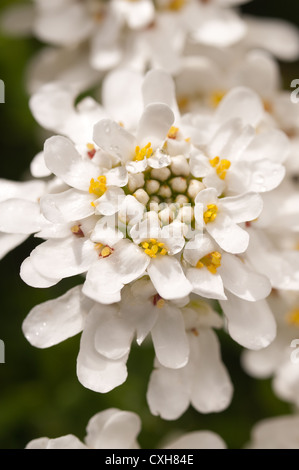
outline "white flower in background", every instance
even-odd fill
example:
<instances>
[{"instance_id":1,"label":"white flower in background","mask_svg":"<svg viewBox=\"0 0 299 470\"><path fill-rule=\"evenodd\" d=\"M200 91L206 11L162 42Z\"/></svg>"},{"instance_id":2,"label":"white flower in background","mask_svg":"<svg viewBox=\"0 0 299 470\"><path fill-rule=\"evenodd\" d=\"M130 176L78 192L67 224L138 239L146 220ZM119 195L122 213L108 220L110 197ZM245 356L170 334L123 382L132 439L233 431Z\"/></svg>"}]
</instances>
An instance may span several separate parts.
<instances>
[{"instance_id":1,"label":"white flower in background","mask_svg":"<svg viewBox=\"0 0 299 470\"><path fill-rule=\"evenodd\" d=\"M260 351L244 351L242 359L243 366L247 373L259 379L272 377L272 387L276 395L281 399L299 406L298 396L299 386L298 355L297 349L299 342L298 336L299 330L299 299L298 292L282 291L274 290L269 299L272 310L275 315L277 326L277 336L273 342L266 348Z\"/></svg>"},{"instance_id":2,"label":"white flower in background","mask_svg":"<svg viewBox=\"0 0 299 470\"><path fill-rule=\"evenodd\" d=\"M267 130L260 132L258 126L264 116L264 112L261 100L253 91L244 87L237 87L229 92L221 101L212 118L208 119L202 115L195 115L193 120L194 132L191 136L191 141L202 149L198 153L191 156L190 161L191 170L194 176L201 178L205 185L215 187L219 194L231 195L249 192L264 192L272 190L280 184L285 174L283 163L287 156L289 149L288 139L284 133L276 129ZM196 134L196 127L203 124L205 132Z\"/></svg>"},{"instance_id":3,"label":"white flower in background","mask_svg":"<svg viewBox=\"0 0 299 470\"><path fill-rule=\"evenodd\" d=\"M254 425L251 434L251 438L249 442L245 447L249 449L299 449L299 436L298 434L299 418L298 414L288 415L274 417L262 420Z\"/></svg>"},{"instance_id":4,"label":"white flower in background","mask_svg":"<svg viewBox=\"0 0 299 470\"><path fill-rule=\"evenodd\" d=\"M227 408L232 398L233 388L227 371L221 360L218 339L212 328L220 328L222 324L221 318L214 312L208 304L198 301L194 301L182 309L184 317L190 350L189 362L183 367L176 369L167 368L160 363L158 359L155 360L155 369L151 375L147 393L147 398L152 414L159 415L164 419L171 420L177 419L186 411L190 404L201 413L220 412Z\"/></svg>"},{"instance_id":5,"label":"white flower in background","mask_svg":"<svg viewBox=\"0 0 299 470\"><path fill-rule=\"evenodd\" d=\"M34 180L23 182L18 182L2 179L0 181L0 258L4 257L5 255L28 238L32 234L40 230L43 222L43 218L40 212L39 199L45 191L46 184L42 181Z\"/></svg>"},{"instance_id":6,"label":"white flower in background","mask_svg":"<svg viewBox=\"0 0 299 470\"><path fill-rule=\"evenodd\" d=\"M139 416L133 412L118 410L120 409L110 408L94 415L88 422L84 442L82 442L75 436L71 434L53 439L45 437L32 440L26 445L26 449L140 449L139 445L136 439L141 429L141 422ZM193 431L171 440L166 437L167 445L160 448L169 449L225 449L226 446L222 438L215 433L210 431ZM133 458L139 458L138 456Z\"/></svg>"}]
</instances>

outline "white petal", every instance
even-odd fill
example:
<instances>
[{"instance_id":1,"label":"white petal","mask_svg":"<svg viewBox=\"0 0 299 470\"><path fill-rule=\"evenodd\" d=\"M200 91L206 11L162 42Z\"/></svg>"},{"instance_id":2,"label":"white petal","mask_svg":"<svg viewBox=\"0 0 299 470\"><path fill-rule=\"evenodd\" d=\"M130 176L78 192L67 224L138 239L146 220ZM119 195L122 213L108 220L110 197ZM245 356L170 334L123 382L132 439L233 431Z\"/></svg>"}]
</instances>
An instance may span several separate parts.
<instances>
[{"instance_id":1,"label":"white petal","mask_svg":"<svg viewBox=\"0 0 299 470\"><path fill-rule=\"evenodd\" d=\"M218 271L222 278L223 283L226 289L227 289L235 295L247 301L257 301L265 298L270 294L272 287L268 278L252 270L243 262L238 257L224 253L222 253L221 266Z\"/></svg>"},{"instance_id":2,"label":"white petal","mask_svg":"<svg viewBox=\"0 0 299 470\"><path fill-rule=\"evenodd\" d=\"M250 161L262 160L266 158L275 163L283 163L286 158L288 153L290 149L290 144L288 139L284 132L275 129L267 131L255 136L255 137L245 151L242 157L243 159L247 159Z\"/></svg>"},{"instance_id":3,"label":"white petal","mask_svg":"<svg viewBox=\"0 0 299 470\"><path fill-rule=\"evenodd\" d=\"M255 126L260 122L264 114L263 106L260 99L256 93L248 88L242 87L237 87L228 93L221 101L216 111L215 116L216 121L220 124L234 118L241 118L243 122L244 126L248 124Z\"/></svg>"},{"instance_id":4,"label":"white petal","mask_svg":"<svg viewBox=\"0 0 299 470\"><path fill-rule=\"evenodd\" d=\"M18 182L2 179L0 179L0 201L16 198L30 201L37 202L40 197L43 193L46 185L43 181L34 181Z\"/></svg>"},{"instance_id":5,"label":"white petal","mask_svg":"<svg viewBox=\"0 0 299 470\"><path fill-rule=\"evenodd\" d=\"M152 69L147 73L143 82L142 91L144 103L145 106L152 103L163 103L169 106L174 112L177 117L178 113L176 101L175 87L174 82L170 74L162 69Z\"/></svg>"},{"instance_id":6,"label":"white petal","mask_svg":"<svg viewBox=\"0 0 299 470\"><path fill-rule=\"evenodd\" d=\"M231 220L235 223L239 223L253 220L257 218L260 214L263 208L263 201L260 195L255 193L247 193L241 195L230 197L226 197L220 200L218 205L225 210L228 214Z\"/></svg>"},{"instance_id":7,"label":"white petal","mask_svg":"<svg viewBox=\"0 0 299 470\"><path fill-rule=\"evenodd\" d=\"M132 159L135 150L136 142L134 136L128 132L121 126L115 122L109 119L105 119L98 122L94 127L94 131L93 138L95 142L99 147L119 160L125 162Z\"/></svg>"},{"instance_id":8,"label":"white petal","mask_svg":"<svg viewBox=\"0 0 299 470\"><path fill-rule=\"evenodd\" d=\"M274 339L276 335L276 324L272 313L266 301L262 300L253 303L240 299L229 293L227 293L227 301L220 301L221 306L228 320L228 330L233 339L246 348L256 350L267 347Z\"/></svg>"},{"instance_id":9,"label":"white petal","mask_svg":"<svg viewBox=\"0 0 299 470\"><path fill-rule=\"evenodd\" d=\"M119 314L117 309L108 305L104 305L96 304L92 311L96 312L100 326L96 331L94 340L95 348L99 353L107 358L116 360L121 358L130 352L131 343L133 338L134 329L130 328L123 318Z\"/></svg>"},{"instance_id":10,"label":"white petal","mask_svg":"<svg viewBox=\"0 0 299 470\"><path fill-rule=\"evenodd\" d=\"M113 186L108 188L104 194L98 199L94 202L96 207L96 213L108 216L115 214L121 206L126 196L125 195L124 191L120 188L116 186Z\"/></svg>"},{"instance_id":11,"label":"white petal","mask_svg":"<svg viewBox=\"0 0 299 470\"><path fill-rule=\"evenodd\" d=\"M166 420L174 420L180 417L187 409L189 405L189 384L184 379L184 375L181 374L182 370L180 369L169 369L162 366L153 371L150 377L147 393L147 399L151 413L155 416L159 415Z\"/></svg>"},{"instance_id":12,"label":"white petal","mask_svg":"<svg viewBox=\"0 0 299 470\"><path fill-rule=\"evenodd\" d=\"M28 235L20 234L14 234L0 233L0 259L2 259L5 255L24 242L28 237Z\"/></svg>"},{"instance_id":13,"label":"white petal","mask_svg":"<svg viewBox=\"0 0 299 470\"><path fill-rule=\"evenodd\" d=\"M94 214L94 207L90 204L95 199L93 195L73 189L71 189L64 192L55 194L49 194L42 197L40 202L43 215L50 221L54 223L62 223L79 220Z\"/></svg>"},{"instance_id":14,"label":"white petal","mask_svg":"<svg viewBox=\"0 0 299 470\"><path fill-rule=\"evenodd\" d=\"M46 348L59 343L70 337L74 336L83 330L85 318L92 304L92 302L81 294L82 286L76 286L63 295L55 299L44 302L34 307L29 313L23 323L22 328L24 334L26 338L33 346L41 348Z\"/></svg>"},{"instance_id":15,"label":"white petal","mask_svg":"<svg viewBox=\"0 0 299 470\"><path fill-rule=\"evenodd\" d=\"M44 148L44 156L47 167L57 176L69 185L80 190L88 190L91 178L98 178L97 170L94 164L87 160L83 160L81 156L77 151L73 143L65 137L59 136L53 136L46 140Z\"/></svg>"},{"instance_id":16,"label":"white petal","mask_svg":"<svg viewBox=\"0 0 299 470\"><path fill-rule=\"evenodd\" d=\"M134 280L144 273L149 263L149 257L140 249L134 244L126 240L122 240L114 246L114 251L109 257L98 259L90 268L87 274L86 280L83 287L83 292L88 296L101 303L112 303L120 300L120 292L124 285Z\"/></svg>"},{"instance_id":17,"label":"white petal","mask_svg":"<svg viewBox=\"0 0 299 470\"><path fill-rule=\"evenodd\" d=\"M202 413L218 412L227 408L231 401L233 389L228 373L221 360L219 341L212 329L202 329L197 337L192 334L190 336L190 342L192 362L194 369L194 377L191 394L191 402L194 407Z\"/></svg>"},{"instance_id":18,"label":"white petal","mask_svg":"<svg viewBox=\"0 0 299 470\"><path fill-rule=\"evenodd\" d=\"M30 286L37 288L47 288L57 284L62 278L51 279L47 277L40 274L35 268L30 257L27 257L23 262L20 269L20 276L23 281Z\"/></svg>"},{"instance_id":19,"label":"white petal","mask_svg":"<svg viewBox=\"0 0 299 470\"><path fill-rule=\"evenodd\" d=\"M31 253L30 257L34 267L43 276L54 278L63 278L79 274L87 271L93 261L97 259L97 253L94 248L94 244L88 240L77 238L72 235L69 237L61 240L59 239L55 239L49 240L36 247Z\"/></svg>"},{"instance_id":20,"label":"white petal","mask_svg":"<svg viewBox=\"0 0 299 470\"><path fill-rule=\"evenodd\" d=\"M114 216L108 217L104 216L98 221L93 230L90 236L91 241L112 247L113 246L124 237L123 233L117 229Z\"/></svg>"},{"instance_id":21,"label":"white petal","mask_svg":"<svg viewBox=\"0 0 299 470\"><path fill-rule=\"evenodd\" d=\"M142 74L136 71L123 69L118 69L107 74L103 81L102 88L102 99L104 108L109 112L110 116L117 121L119 120L124 123L126 128L135 128L142 113L143 109L142 103L141 88L143 80Z\"/></svg>"},{"instance_id":22,"label":"white petal","mask_svg":"<svg viewBox=\"0 0 299 470\"><path fill-rule=\"evenodd\" d=\"M80 348L79 354L77 360L77 373L79 381L87 388L100 393L107 393L124 382L127 378L126 357L123 357L119 360L110 360L99 354L95 348L95 337L97 330L101 325L98 320L98 316L96 311L90 313L87 318L85 327L81 337Z\"/></svg>"},{"instance_id":23,"label":"white petal","mask_svg":"<svg viewBox=\"0 0 299 470\"><path fill-rule=\"evenodd\" d=\"M222 249L228 252L236 254L237 253L243 253L247 249L249 241L249 236L247 232L231 221L230 217L223 213L219 213L214 221L206 224L206 228L209 234L212 236Z\"/></svg>"},{"instance_id":24,"label":"white petal","mask_svg":"<svg viewBox=\"0 0 299 470\"><path fill-rule=\"evenodd\" d=\"M44 153L43 152L39 152L33 159L30 164L30 170L33 177L39 178L46 177L51 175L51 172L47 167L45 163L44 157Z\"/></svg>"},{"instance_id":25,"label":"white petal","mask_svg":"<svg viewBox=\"0 0 299 470\"><path fill-rule=\"evenodd\" d=\"M175 299L184 297L190 293L192 289L192 286L185 276L180 263L177 259L171 256L163 256L159 258L152 259L147 269L147 271L157 291L162 298L167 299Z\"/></svg>"},{"instance_id":26,"label":"white petal","mask_svg":"<svg viewBox=\"0 0 299 470\"><path fill-rule=\"evenodd\" d=\"M163 366L176 369L182 367L187 363L189 355L189 346L185 330L185 327L181 311L173 305L165 303L163 307L161 308L156 322L151 332L155 351L158 360Z\"/></svg>"},{"instance_id":27,"label":"white petal","mask_svg":"<svg viewBox=\"0 0 299 470\"><path fill-rule=\"evenodd\" d=\"M167 134L174 121L174 117L173 113L169 107L161 103L154 103L146 106L140 120L137 132L137 139L138 143L141 148L148 144L150 142L152 147L154 148L162 145L167 136Z\"/></svg>"},{"instance_id":28,"label":"white petal","mask_svg":"<svg viewBox=\"0 0 299 470\"><path fill-rule=\"evenodd\" d=\"M0 202L0 231L8 233L30 234L39 231L41 226L40 208L38 203L33 202L20 199L10 199L5 201Z\"/></svg>"},{"instance_id":29,"label":"white petal","mask_svg":"<svg viewBox=\"0 0 299 470\"><path fill-rule=\"evenodd\" d=\"M75 3L75 4L62 5L61 8L38 15L34 24L34 31L38 38L46 42L58 45L70 45L78 43L86 39L92 30L93 23L84 5Z\"/></svg>"},{"instance_id":30,"label":"white petal","mask_svg":"<svg viewBox=\"0 0 299 470\"><path fill-rule=\"evenodd\" d=\"M215 299L220 299L225 300L226 298L223 287L223 283L221 277L218 273L214 274L210 273L207 268L204 267L200 269L194 268L187 269L186 276L192 285L192 292L206 298Z\"/></svg>"},{"instance_id":31,"label":"white petal","mask_svg":"<svg viewBox=\"0 0 299 470\"><path fill-rule=\"evenodd\" d=\"M110 408L94 415L89 421L87 427L87 433L85 441L88 446L94 449L128 449L135 448L136 443L135 440L141 429L141 422L139 417L136 413Z\"/></svg>"},{"instance_id":32,"label":"white petal","mask_svg":"<svg viewBox=\"0 0 299 470\"><path fill-rule=\"evenodd\" d=\"M222 438L215 433L210 431L193 431L182 436L169 444L165 449L226 449L226 446Z\"/></svg>"},{"instance_id":33,"label":"white petal","mask_svg":"<svg viewBox=\"0 0 299 470\"><path fill-rule=\"evenodd\" d=\"M105 174L106 178L106 182L108 186L115 186L122 187L126 185L128 181L128 174L125 168L125 167L120 166L110 170Z\"/></svg>"}]
</instances>

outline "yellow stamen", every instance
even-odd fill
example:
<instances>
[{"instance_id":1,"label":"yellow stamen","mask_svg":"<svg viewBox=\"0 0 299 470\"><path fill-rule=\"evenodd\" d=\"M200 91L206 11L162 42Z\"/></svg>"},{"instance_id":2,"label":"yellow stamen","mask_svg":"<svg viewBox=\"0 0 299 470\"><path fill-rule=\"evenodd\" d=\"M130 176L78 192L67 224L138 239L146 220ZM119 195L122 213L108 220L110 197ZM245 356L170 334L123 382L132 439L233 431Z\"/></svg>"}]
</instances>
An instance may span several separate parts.
<instances>
[{"instance_id":1,"label":"yellow stamen","mask_svg":"<svg viewBox=\"0 0 299 470\"><path fill-rule=\"evenodd\" d=\"M178 11L183 8L186 2L186 0L170 0L168 7L170 10L174 11Z\"/></svg>"},{"instance_id":2,"label":"yellow stamen","mask_svg":"<svg viewBox=\"0 0 299 470\"><path fill-rule=\"evenodd\" d=\"M94 194L98 197L100 197L105 193L107 189L106 182L106 177L102 175L100 175L97 179L97 181L95 181L93 177L90 182L89 192L90 194Z\"/></svg>"},{"instance_id":3,"label":"yellow stamen","mask_svg":"<svg viewBox=\"0 0 299 470\"><path fill-rule=\"evenodd\" d=\"M81 225L75 225L71 227L71 230L73 234L80 238L85 236L84 235L84 234L81 228Z\"/></svg>"},{"instance_id":4,"label":"yellow stamen","mask_svg":"<svg viewBox=\"0 0 299 470\"><path fill-rule=\"evenodd\" d=\"M295 308L290 312L287 314L286 319L287 323L291 325L299 327L299 307L298 307L296 308Z\"/></svg>"},{"instance_id":5,"label":"yellow stamen","mask_svg":"<svg viewBox=\"0 0 299 470\"><path fill-rule=\"evenodd\" d=\"M163 299L159 299L156 304L156 307L160 309L163 308L164 304L165 304L165 300Z\"/></svg>"},{"instance_id":6,"label":"yellow stamen","mask_svg":"<svg viewBox=\"0 0 299 470\"><path fill-rule=\"evenodd\" d=\"M141 242L140 246L144 249L145 254L146 254L152 258L156 258L159 255L165 256L168 252L168 251L163 242L159 242L155 239L150 239L150 240L142 242Z\"/></svg>"},{"instance_id":7,"label":"yellow stamen","mask_svg":"<svg viewBox=\"0 0 299 470\"><path fill-rule=\"evenodd\" d=\"M93 150L94 149L94 145L91 143L87 143L87 146L88 150Z\"/></svg>"},{"instance_id":8,"label":"yellow stamen","mask_svg":"<svg viewBox=\"0 0 299 470\"><path fill-rule=\"evenodd\" d=\"M109 256L113 253L114 249L108 246L109 245L104 245L101 243L96 243L94 247L99 253L99 257L101 257L105 258Z\"/></svg>"},{"instance_id":9,"label":"yellow stamen","mask_svg":"<svg viewBox=\"0 0 299 470\"><path fill-rule=\"evenodd\" d=\"M219 105L226 93L226 91L222 90L215 90L211 95L210 97L211 105L215 108Z\"/></svg>"},{"instance_id":10,"label":"yellow stamen","mask_svg":"<svg viewBox=\"0 0 299 470\"><path fill-rule=\"evenodd\" d=\"M148 158L153 154L153 150L151 147L151 143L149 142L146 146L140 149L140 147L138 146L136 146L135 151L135 155L133 159L135 161L142 161L145 157Z\"/></svg>"},{"instance_id":11,"label":"yellow stamen","mask_svg":"<svg viewBox=\"0 0 299 470\"><path fill-rule=\"evenodd\" d=\"M176 139L177 137L178 131L179 133L179 128L174 126L171 126L171 127L168 132L167 137L171 139Z\"/></svg>"},{"instance_id":12,"label":"yellow stamen","mask_svg":"<svg viewBox=\"0 0 299 470\"><path fill-rule=\"evenodd\" d=\"M216 171L216 172L219 178L223 180L225 179L227 172L231 165L231 163L229 160L225 159L221 159L217 156L210 160L209 161L210 165L217 170Z\"/></svg>"},{"instance_id":13,"label":"yellow stamen","mask_svg":"<svg viewBox=\"0 0 299 470\"><path fill-rule=\"evenodd\" d=\"M217 215L218 209L217 205L213 204L209 204L207 207L207 209L204 213L203 215L204 221L206 224L214 221Z\"/></svg>"},{"instance_id":14,"label":"yellow stamen","mask_svg":"<svg viewBox=\"0 0 299 470\"><path fill-rule=\"evenodd\" d=\"M217 272L217 267L218 269L221 265L221 255L219 252L215 251L208 254L199 260L196 265L196 268L201 269L205 266L212 274L216 274Z\"/></svg>"}]
</instances>

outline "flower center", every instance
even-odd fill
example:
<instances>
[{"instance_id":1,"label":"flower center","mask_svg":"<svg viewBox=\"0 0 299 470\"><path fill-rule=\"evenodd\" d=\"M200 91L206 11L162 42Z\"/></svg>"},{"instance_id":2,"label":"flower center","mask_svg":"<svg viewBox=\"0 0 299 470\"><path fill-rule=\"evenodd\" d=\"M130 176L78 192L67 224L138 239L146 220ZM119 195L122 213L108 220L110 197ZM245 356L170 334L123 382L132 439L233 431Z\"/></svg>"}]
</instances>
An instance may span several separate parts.
<instances>
[{"instance_id":1,"label":"flower center","mask_svg":"<svg viewBox=\"0 0 299 470\"><path fill-rule=\"evenodd\" d=\"M147 241L145 241L141 243L141 247L143 248L145 253L152 258L156 258L158 254L159 255L165 256L168 252L168 251L163 242L160 242L155 239L150 239Z\"/></svg>"},{"instance_id":2,"label":"flower center","mask_svg":"<svg viewBox=\"0 0 299 470\"><path fill-rule=\"evenodd\" d=\"M145 157L148 158L153 154L153 150L151 146L151 145L150 141L146 146L140 149L140 147L138 146L136 146L135 151L135 155L133 159L135 161L142 161Z\"/></svg>"},{"instance_id":3,"label":"flower center","mask_svg":"<svg viewBox=\"0 0 299 470\"><path fill-rule=\"evenodd\" d=\"M288 324L299 327L299 307L295 308L288 313L286 317L286 320Z\"/></svg>"},{"instance_id":4,"label":"flower center","mask_svg":"<svg viewBox=\"0 0 299 470\"><path fill-rule=\"evenodd\" d=\"M206 267L212 274L216 274L217 272L217 267L218 269L221 265L221 255L219 252L215 251L208 254L199 260L196 265L196 268L200 269L204 267Z\"/></svg>"},{"instance_id":5,"label":"flower center","mask_svg":"<svg viewBox=\"0 0 299 470\"><path fill-rule=\"evenodd\" d=\"M102 175L101 175L97 178L96 182L93 177L90 182L89 193L94 194L98 197L100 197L105 193L107 189L106 182L106 177Z\"/></svg>"},{"instance_id":6,"label":"flower center","mask_svg":"<svg viewBox=\"0 0 299 470\"><path fill-rule=\"evenodd\" d=\"M231 163L229 160L225 159L220 159L217 155L216 157L210 160L209 161L210 165L217 170L216 171L216 172L219 178L223 180L225 179L227 172L231 165Z\"/></svg>"},{"instance_id":7,"label":"flower center","mask_svg":"<svg viewBox=\"0 0 299 470\"><path fill-rule=\"evenodd\" d=\"M156 294L155 296L154 294L153 301L153 305L160 309L163 308L164 304L165 304L165 300L158 294Z\"/></svg>"},{"instance_id":8,"label":"flower center","mask_svg":"<svg viewBox=\"0 0 299 470\"><path fill-rule=\"evenodd\" d=\"M171 126L171 127L168 132L167 137L171 139L176 139L178 132L179 132L179 128L174 126Z\"/></svg>"},{"instance_id":9,"label":"flower center","mask_svg":"<svg viewBox=\"0 0 299 470\"><path fill-rule=\"evenodd\" d=\"M93 144L92 143L88 143L87 146L88 151L87 153L89 158L92 159L94 156L96 152L96 150Z\"/></svg>"},{"instance_id":10,"label":"flower center","mask_svg":"<svg viewBox=\"0 0 299 470\"><path fill-rule=\"evenodd\" d=\"M109 256L113 253L114 249L107 245L103 245L102 243L97 243L96 245L95 243L95 248L99 253L99 257L105 258Z\"/></svg>"},{"instance_id":11,"label":"flower center","mask_svg":"<svg viewBox=\"0 0 299 470\"><path fill-rule=\"evenodd\" d=\"M71 227L71 232L76 236L79 238L83 238L85 236L81 228L81 225L79 224L77 225L75 225Z\"/></svg>"},{"instance_id":12,"label":"flower center","mask_svg":"<svg viewBox=\"0 0 299 470\"><path fill-rule=\"evenodd\" d=\"M218 209L217 205L213 204L209 204L208 206L207 204L207 209L204 213L203 215L204 221L206 224L210 222L213 222L217 216Z\"/></svg>"}]
</instances>

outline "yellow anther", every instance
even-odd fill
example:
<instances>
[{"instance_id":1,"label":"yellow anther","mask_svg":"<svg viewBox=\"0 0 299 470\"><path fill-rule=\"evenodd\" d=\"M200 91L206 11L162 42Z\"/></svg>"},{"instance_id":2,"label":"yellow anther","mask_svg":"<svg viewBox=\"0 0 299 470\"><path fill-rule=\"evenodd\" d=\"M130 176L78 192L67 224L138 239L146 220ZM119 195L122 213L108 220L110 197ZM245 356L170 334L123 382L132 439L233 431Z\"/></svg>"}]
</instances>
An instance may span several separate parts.
<instances>
[{"instance_id":1,"label":"yellow anther","mask_svg":"<svg viewBox=\"0 0 299 470\"><path fill-rule=\"evenodd\" d=\"M158 300L156 304L156 307L160 309L163 308L164 304L165 304L165 300L161 298L161 299Z\"/></svg>"},{"instance_id":2,"label":"yellow anther","mask_svg":"<svg viewBox=\"0 0 299 470\"><path fill-rule=\"evenodd\" d=\"M174 126L172 126L169 130L167 136L168 138L172 139L176 139L177 135L179 131L179 128Z\"/></svg>"},{"instance_id":3,"label":"yellow anther","mask_svg":"<svg viewBox=\"0 0 299 470\"><path fill-rule=\"evenodd\" d=\"M293 325L299 327L299 307L295 308L290 312L287 314L286 319L287 323L291 325Z\"/></svg>"},{"instance_id":4,"label":"yellow anther","mask_svg":"<svg viewBox=\"0 0 299 470\"><path fill-rule=\"evenodd\" d=\"M99 253L99 257L101 257L105 258L109 256L113 253L114 249L108 246L109 245L104 245L101 243L96 243L94 247Z\"/></svg>"},{"instance_id":5,"label":"yellow anther","mask_svg":"<svg viewBox=\"0 0 299 470\"><path fill-rule=\"evenodd\" d=\"M221 255L219 252L215 251L208 254L199 260L196 265L196 268L201 269L205 266L212 274L216 274L217 272L217 267L218 269L221 265Z\"/></svg>"},{"instance_id":6,"label":"yellow anther","mask_svg":"<svg viewBox=\"0 0 299 470\"><path fill-rule=\"evenodd\" d=\"M84 235L84 234L81 228L81 225L77 224L79 225L75 225L71 227L71 230L73 234L80 238L85 236Z\"/></svg>"},{"instance_id":7,"label":"yellow anther","mask_svg":"<svg viewBox=\"0 0 299 470\"><path fill-rule=\"evenodd\" d=\"M94 149L94 145L91 143L87 143L87 146L88 150L93 150Z\"/></svg>"},{"instance_id":8,"label":"yellow anther","mask_svg":"<svg viewBox=\"0 0 299 470\"><path fill-rule=\"evenodd\" d=\"M186 2L186 0L170 0L168 7L170 10L174 11L178 11L183 8Z\"/></svg>"},{"instance_id":9,"label":"yellow anther","mask_svg":"<svg viewBox=\"0 0 299 470\"><path fill-rule=\"evenodd\" d=\"M106 177L102 175L101 175L97 178L96 182L93 177L90 182L89 193L94 194L98 197L100 197L105 193L107 189L106 182Z\"/></svg>"},{"instance_id":10,"label":"yellow anther","mask_svg":"<svg viewBox=\"0 0 299 470\"><path fill-rule=\"evenodd\" d=\"M101 255L103 258L107 257L112 254L112 250L113 252L112 248L108 247L110 246L105 246L101 251Z\"/></svg>"},{"instance_id":11,"label":"yellow anther","mask_svg":"<svg viewBox=\"0 0 299 470\"><path fill-rule=\"evenodd\" d=\"M203 215L204 221L206 224L210 222L213 222L217 216L218 209L217 205L213 204L209 204L207 207L207 209L204 213Z\"/></svg>"},{"instance_id":12,"label":"yellow anther","mask_svg":"<svg viewBox=\"0 0 299 470\"><path fill-rule=\"evenodd\" d=\"M227 172L231 165L231 163L229 160L225 159L220 159L218 156L210 160L209 161L210 165L217 170L216 171L216 172L219 178L223 180L225 179Z\"/></svg>"},{"instance_id":13,"label":"yellow anther","mask_svg":"<svg viewBox=\"0 0 299 470\"><path fill-rule=\"evenodd\" d=\"M226 91L222 90L217 90L213 92L210 97L211 105L216 108L219 105L226 93Z\"/></svg>"},{"instance_id":14,"label":"yellow anther","mask_svg":"<svg viewBox=\"0 0 299 470\"><path fill-rule=\"evenodd\" d=\"M151 145L150 141L146 146L140 149L140 147L138 146L136 146L135 151L135 155L133 159L135 161L142 161L145 157L148 158L153 154L153 150L151 146Z\"/></svg>"},{"instance_id":15,"label":"yellow anther","mask_svg":"<svg viewBox=\"0 0 299 470\"><path fill-rule=\"evenodd\" d=\"M209 160L211 166L213 167L217 167L218 163L219 165L220 158L217 156L215 157L214 158Z\"/></svg>"},{"instance_id":16,"label":"yellow anther","mask_svg":"<svg viewBox=\"0 0 299 470\"><path fill-rule=\"evenodd\" d=\"M140 246L144 249L145 254L146 254L152 258L156 258L159 255L165 256L168 252L168 251L163 242L159 242L155 239L150 239L150 240L142 242L141 242Z\"/></svg>"}]
</instances>

